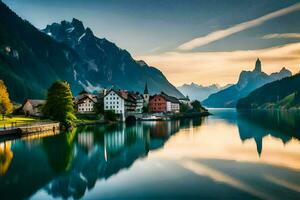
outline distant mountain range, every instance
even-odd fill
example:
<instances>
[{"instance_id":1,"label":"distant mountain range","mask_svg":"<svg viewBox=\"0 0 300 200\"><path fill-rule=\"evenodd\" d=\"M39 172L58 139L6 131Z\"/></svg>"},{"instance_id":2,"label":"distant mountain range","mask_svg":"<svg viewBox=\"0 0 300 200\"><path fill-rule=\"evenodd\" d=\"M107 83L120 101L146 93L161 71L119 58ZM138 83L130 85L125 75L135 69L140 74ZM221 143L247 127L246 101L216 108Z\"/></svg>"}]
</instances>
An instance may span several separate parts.
<instances>
[{"instance_id":1,"label":"distant mountain range","mask_svg":"<svg viewBox=\"0 0 300 200\"><path fill-rule=\"evenodd\" d=\"M191 100L195 100L202 101L208 97L210 95L219 91L227 88L231 86L232 85L227 85L223 87L220 86L216 84L213 84L208 86L204 86L193 83L189 84L185 84L181 86L177 87L177 88L183 95L188 96Z\"/></svg>"},{"instance_id":2,"label":"distant mountain range","mask_svg":"<svg viewBox=\"0 0 300 200\"><path fill-rule=\"evenodd\" d=\"M236 107L237 101L241 98L245 97L253 91L258 88L266 84L293 75L290 71L285 68L281 68L280 72L273 73L269 75L262 71L261 60L257 59L254 71L241 71L238 82L236 84L209 96L207 99L202 102L204 106L210 107L214 107L218 108L225 107Z\"/></svg>"},{"instance_id":3,"label":"distant mountain range","mask_svg":"<svg viewBox=\"0 0 300 200\"><path fill-rule=\"evenodd\" d=\"M30 98L45 98L47 88L56 80L64 80L68 81L74 94L76 94L84 88L92 93L103 87L109 87L113 86L129 90L139 91L142 92L146 81L148 84L149 92L154 93L162 91L172 96L181 97L183 96L166 78L158 69L148 66L144 61L135 61L126 50L122 50L114 44L105 39L100 39L94 36L92 32L89 28L85 29L81 21L75 19L71 22L64 21L60 24L54 23L43 30L46 34L37 29L28 22L20 18L1 1L0 3L0 79L4 80L10 92L10 96L14 101L21 102L25 99Z\"/></svg>"},{"instance_id":4,"label":"distant mountain range","mask_svg":"<svg viewBox=\"0 0 300 200\"><path fill-rule=\"evenodd\" d=\"M239 100L237 104L238 109L300 109L300 74L296 74L296 75L289 77L267 84L262 87L257 89L252 92L246 97Z\"/></svg>"}]
</instances>

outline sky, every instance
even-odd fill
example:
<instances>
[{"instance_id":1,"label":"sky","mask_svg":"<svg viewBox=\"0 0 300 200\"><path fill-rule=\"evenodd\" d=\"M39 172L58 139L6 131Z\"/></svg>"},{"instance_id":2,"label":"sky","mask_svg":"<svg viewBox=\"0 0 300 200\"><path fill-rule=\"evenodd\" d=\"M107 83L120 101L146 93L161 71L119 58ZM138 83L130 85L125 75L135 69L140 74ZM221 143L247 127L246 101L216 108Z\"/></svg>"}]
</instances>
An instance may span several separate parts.
<instances>
[{"instance_id":1,"label":"sky","mask_svg":"<svg viewBox=\"0 0 300 200\"><path fill-rule=\"evenodd\" d=\"M236 82L241 70L250 70L254 68L255 60L259 57L262 62L262 68L267 73L278 71L283 67L290 69L294 74L300 71L300 1L291 0L170 0L52 0L2 0L19 15L40 29L51 23L76 18L83 21L84 25L91 28L96 36L107 39L115 43L121 48L128 50L135 59L142 59L152 66L159 68L166 76L170 82L177 86L193 82L198 84L207 85L215 83L222 85Z\"/></svg>"}]
</instances>

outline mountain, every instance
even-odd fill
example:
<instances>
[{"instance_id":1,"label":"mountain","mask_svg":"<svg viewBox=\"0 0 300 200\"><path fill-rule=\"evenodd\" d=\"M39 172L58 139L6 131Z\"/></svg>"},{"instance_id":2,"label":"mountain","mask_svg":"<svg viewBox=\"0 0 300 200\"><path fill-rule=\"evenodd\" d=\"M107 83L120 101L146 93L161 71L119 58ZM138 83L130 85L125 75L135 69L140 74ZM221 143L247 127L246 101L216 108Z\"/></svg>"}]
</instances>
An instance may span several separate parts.
<instances>
[{"instance_id":1,"label":"mountain","mask_svg":"<svg viewBox=\"0 0 300 200\"><path fill-rule=\"evenodd\" d=\"M182 97L184 96L171 84L168 81L161 71L153 67L149 66L143 61L135 61L126 50L121 49L113 43L104 38L102 39L95 36L90 28L85 28L82 22L77 19L73 19L71 22L63 21L60 23L54 23L48 26L42 31L57 41L62 43L72 48L79 55L81 59L88 63L88 67L86 70L85 75L86 83L79 83L88 90L92 92L101 88L114 86L122 89L138 91L142 92L146 81L148 84L149 92L153 94L163 91L171 96ZM74 76L79 72L74 71Z\"/></svg>"},{"instance_id":2,"label":"mountain","mask_svg":"<svg viewBox=\"0 0 300 200\"><path fill-rule=\"evenodd\" d=\"M237 104L237 109L291 109L300 108L300 74L296 74L296 75L279 80L265 85L257 89L252 92L246 97L239 100Z\"/></svg>"},{"instance_id":3,"label":"mountain","mask_svg":"<svg viewBox=\"0 0 300 200\"><path fill-rule=\"evenodd\" d=\"M85 70L85 64L79 57L76 52L67 46L54 40L37 29L28 22L20 18L3 3L0 0L0 79L4 80L10 93L10 97L15 101L20 102L27 98L40 98L45 97L46 90L53 81L60 79L66 80L71 84L73 91L79 91L81 87L73 77L73 70L83 74ZM81 80L82 76L78 76L78 80Z\"/></svg>"},{"instance_id":4,"label":"mountain","mask_svg":"<svg viewBox=\"0 0 300 200\"><path fill-rule=\"evenodd\" d=\"M3 79L9 90L11 99L17 102L21 102L28 98L45 98L47 89L55 80L65 80L69 83L74 94L78 94L83 87L90 92L95 91L101 87L109 87L113 85L124 89L142 91L147 80L150 93L160 92L161 90L170 95L179 97L183 96L166 78L158 69L148 66L144 61L135 61L128 52L119 48L114 44L104 39L97 39L89 28L84 29L81 22L74 19L72 24L74 25L74 33L80 34L84 32L78 40L79 45L74 49L72 45L56 41L50 36L37 29L27 21L18 16L1 1L0 3L0 79ZM80 47L86 49L84 52Z\"/></svg>"},{"instance_id":5,"label":"mountain","mask_svg":"<svg viewBox=\"0 0 300 200\"><path fill-rule=\"evenodd\" d=\"M262 71L261 60L257 59L254 70L252 71L241 71L238 82L236 84L209 96L207 99L202 102L204 106L211 107L235 107L237 102L241 98L246 97L249 93L258 88L266 84L293 75L290 71L285 68L281 68L280 72L273 73L269 75Z\"/></svg>"},{"instance_id":6,"label":"mountain","mask_svg":"<svg viewBox=\"0 0 300 200\"><path fill-rule=\"evenodd\" d=\"M177 87L177 88L183 95L188 96L192 100L197 100L202 101L208 97L208 96L221 90L225 89L232 85L223 86L225 87L220 87L219 85L215 84L208 86L204 86L193 83L189 84L184 84L181 86Z\"/></svg>"}]
</instances>

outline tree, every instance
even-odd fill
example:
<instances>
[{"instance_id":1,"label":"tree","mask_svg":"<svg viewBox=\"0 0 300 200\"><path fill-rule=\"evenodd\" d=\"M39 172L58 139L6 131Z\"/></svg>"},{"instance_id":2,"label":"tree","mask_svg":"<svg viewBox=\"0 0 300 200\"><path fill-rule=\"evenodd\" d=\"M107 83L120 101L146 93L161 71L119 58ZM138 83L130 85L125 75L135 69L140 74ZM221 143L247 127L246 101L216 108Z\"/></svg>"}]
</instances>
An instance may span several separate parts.
<instances>
[{"instance_id":1,"label":"tree","mask_svg":"<svg viewBox=\"0 0 300 200\"><path fill-rule=\"evenodd\" d=\"M108 110L104 112L106 113L104 115L106 120L113 121L117 121L117 119L118 115L113 111L112 110Z\"/></svg>"},{"instance_id":2,"label":"tree","mask_svg":"<svg viewBox=\"0 0 300 200\"><path fill-rule=\"evenodd\" d=\"M98 100L95 104L94 107L94 112L97 114L104 114L104 104L103 100L99 99Z\"/></svg>"},{"instance_id":3,"label":"tree","mask_svg":"<svg viewBox=\"0 0 300 200\"><path fill-rule=\"evenodd\" d=\"M185 113L190 109L188 105L183 103L184 104L180 104L180 113Z\"/></svg>"},{"instance_id":4,"label":"tree","mask_svg":"<svg viewBox=\"0 0 300 200\"><path fill-rule=\"evenodd\" d=\"M64 81L58 81L54 83L53 83L51 87L48 90L47 100L45 105L43 109L44 116L54 120L56 120L60 122L65 126L70 128L73 124L73 123L76 118L74 114L74 108L73 97L68 83Z\"/></svg>"},{"instance_id":5,"label":"tree","mask_svg":"<svg viewBox=\"0 0 300 200\"><path fill-rule=\"evenodd\" d=\"M9 95L9 94L5 85L3 81L1 79L0 82L0 112L2 116L2 119L4 119L5 115L10 114L13 110L13 105L10 100Z\"/></svg>"},{"instance_id":6,"label":"tree","mask_svg":"<svg viewBox=\"0 0 300 200\"><path fill-rule=\"evenodd\" d=\"M197 100L196 100L191 103L191 104L193 108L193 110L198 111L200 112L205 110L202 106L200 102Z\"/></svg>"}]
</instances>

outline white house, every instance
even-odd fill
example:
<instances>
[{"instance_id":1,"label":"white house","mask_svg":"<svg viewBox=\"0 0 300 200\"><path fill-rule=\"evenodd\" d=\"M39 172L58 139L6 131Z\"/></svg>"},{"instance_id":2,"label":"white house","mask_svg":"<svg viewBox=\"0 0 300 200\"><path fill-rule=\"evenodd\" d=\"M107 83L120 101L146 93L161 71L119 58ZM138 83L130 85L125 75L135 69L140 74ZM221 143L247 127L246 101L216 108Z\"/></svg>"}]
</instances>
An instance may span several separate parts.
<instances>
[{"instance_id":1,"label":"white house","mask_svg":"<svg viewBox=\"0 0 300 200\"><path fill-rule=\"evenodd\" d=\"M126 91L110 89L112 90L108 91L104 97L104 110L107 111L114 111L114 113L118 114L121 116L121 120L124 121L125 119L125 114L128 112L135 112L135 111L137 107L137 102L133 94Z\"/></svg>"},{"instance_id":2,"label":"white house","mask_svg":"<svg viewBox=\"0 0 300 200\"><path fill-rule=\"evenodd\" d=\"M90 94L83 90L75 99L75 104L77 108L77 112L83 114L93 113L94 111L94 106L97 102L97 96L92 94Z\"/></svg>"},{"instance_id":3,"label":"white house","mask_svg":"<svg viewBox=\"0 0 300 200\"><path fill-rule=\"evenodd\" d=\"M88 97L90 96L86 96L78 100L76 104L77 106L77 112L83 114L89 113L93 113L94 111L94 106L96 102L95 99Z\"/></svg>"},{"instance_id":4,"label":"white house","mask_svg":"<svg viewBox=\"0 0 300 200\"><path fill-rule=\"evenodd\" d=\"M109 90L104 97L104 110L107 111L113 111L117 114L120 114L123 120L125 117L125 99L122 95L121 92L111 89L113 90Z\"/></svg>"},{"instance_id":5,"label":"white house","mask_svg":"<svg viewBox=\"0 0 300 200\"><path fill-rule=\"evenodd\" d=\"M40 117L42 116L42 109L43 105L47 102L44 100L37 100L29 99L25 101L22 106L22 111L23 111L25 115L31 116L35 116Z\"/></svg>"}]
</instances>

